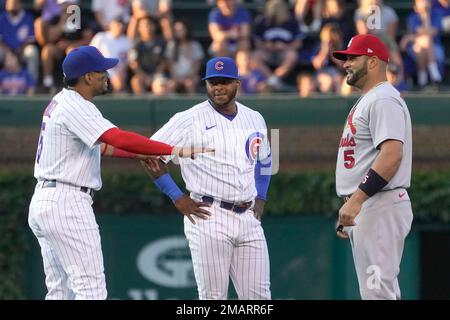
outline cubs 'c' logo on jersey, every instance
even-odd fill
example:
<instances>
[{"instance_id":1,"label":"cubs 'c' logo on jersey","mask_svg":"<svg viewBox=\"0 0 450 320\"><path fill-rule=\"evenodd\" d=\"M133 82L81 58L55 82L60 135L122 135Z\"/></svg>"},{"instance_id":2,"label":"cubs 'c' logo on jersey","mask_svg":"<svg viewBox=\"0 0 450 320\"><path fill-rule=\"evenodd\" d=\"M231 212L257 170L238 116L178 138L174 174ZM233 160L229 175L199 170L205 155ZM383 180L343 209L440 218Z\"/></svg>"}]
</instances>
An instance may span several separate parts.
<instances>
[{"instance_id":1,"label":"cubs 'c' logo on jersey","mask_svg":"<svg viewBox=\"0 0 450 320\"><path fill-rule=\"evenodd\" d=\"M264 136L262 133L258 132L254 132L247 138L245 148L246 154L251 163L255 163L253 162L258 159L259 155L259 150L260 146L263 142Z\"/></svg>"},{"instance_id":2,"label":"cubs 'c' logo on jersey","mask_svg":"<svg viewBox=\"0 0 450 320\"><path fill-rule=\"evenodd\" d=\"M215 69L219 71L222 70L223 70L224 66L223 68L224 62L222 61L217 61L215 64Z\"/></svg>"}]
</instances>

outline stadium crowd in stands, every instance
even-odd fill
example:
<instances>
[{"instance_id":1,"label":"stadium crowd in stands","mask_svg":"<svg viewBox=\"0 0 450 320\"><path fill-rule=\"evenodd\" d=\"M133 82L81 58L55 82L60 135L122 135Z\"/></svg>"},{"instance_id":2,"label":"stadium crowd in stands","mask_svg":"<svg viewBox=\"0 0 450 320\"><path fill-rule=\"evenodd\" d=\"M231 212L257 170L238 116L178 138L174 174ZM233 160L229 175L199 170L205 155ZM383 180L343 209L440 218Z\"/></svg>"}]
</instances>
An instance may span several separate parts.
<instances>
[{"instance_id":1,"label":"stadium crowd in stands","mask_svg":"<svg viewBox=\"0 0 450 320\"><path fill-rule=\"evenodd\" d=\"M107 57L119 57L120 63L110 71L111 89L115 94L126 93L145 95L196 94L202 88L200 81L204 62L212 56L229 56L236 59L242 81L241 94L262 94L282 92L296 93L301 97L322 94L347 95L353 93L345 81L343 63L334 59L330 52L345 48L354 34L373 33L382 39L390 48L390 62L388 68L388 79L402 92L441 89L450 63L446 58L445 38L450 36L450 0L402 0L404 14L399 15L393 1L369 0L187 0L179 1L157 0L0 0L0 95L53 93L63 86L60 63L71 49L89 44L97 47ZM206 9L203 21L188 18L183 12L192 2ZM205 25L207 30L201 30L198 25Z\"/></svg>"}]
</instances>

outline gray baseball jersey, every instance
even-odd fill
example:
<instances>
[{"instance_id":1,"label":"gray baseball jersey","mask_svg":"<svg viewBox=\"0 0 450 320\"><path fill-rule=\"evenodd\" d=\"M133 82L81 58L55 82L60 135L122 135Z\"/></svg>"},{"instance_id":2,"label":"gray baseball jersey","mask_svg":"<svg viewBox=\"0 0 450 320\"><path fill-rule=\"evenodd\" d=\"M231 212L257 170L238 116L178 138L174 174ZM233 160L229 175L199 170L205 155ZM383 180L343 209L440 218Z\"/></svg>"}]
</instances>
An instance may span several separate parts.
<instances>
[{"instance_id":1,"label":"gray baseball jersey","mask_svg":"<svg viewBox=\"0 0 450 320\"><path fill-rule=\"evenodd\" d=\"M412 146L411 119L406 105L399 93L389 82L383 82L362 96L349 113L340 144L336 169L336 188L339 196L350 195L356 190L379 153L378 146L384 141L391 139L403 142L403 156L398 170L383 190L377 193L364 202L355 220L355 226L343 228L349 235L360 292L362 299L400 299L401 295L397 277L399 273L405 238L409 232L413 218L409 196L406 189L410 184L412 157Z\"/></svg>"},{"instance_id":2,"label":"gray baseball jersey","mask_svg":"<svg viewBox=\"0 0 450 320\"><path fill-rule=\"evenodd\" d=\"M378 146L383 142L390 139L401 141L403 145L403 156L399 169L383 190L387 190L402 187L406 188L410 186L412 163L412 136L411 121L408 109L399 92L389 82L383 82L372 89L358 100L349 113L339 146L336 169L336 189L338 196L350 195L356 190L373 163L379 152Z\"/></svg>"},{"instance_id":3,"label":"gray baseball jersey","mask_svg":"<svg viewBox=\"0 0 450 320\"><path fill-rule=\"evenodd\" d=\"M29 208L29 225L40 243L48 292L45 299L105 299L107 295L99 230L92 207L93 201L86 188L97 190L101 189L99 137L114 125L103 117L97 108L75 91L64 89L52 99L44 112L35 163L35 176L38 181Z\"/></svg>"},{"instance_id":4,"label":"gray baseball jersey","mask_svg":"<svg viewBox=\"0 0 450 320\"><path fill-rule=\"evenodd\" d=\"M239 213L221 207L220 202L224 201L238 204L242 202L253 201L257 194L254 175L255 159L264 160L270 153L266 125L262 115L237 102L237 115L232 119L218 112L210 105L209 101L205 101L184 112L176 114L171 120L152 136L152 139L174 145L214 147L216 152L196 155L195 160L186 158L180 159L181 170L186 186L194 200L201 201L203 196L215 198L213 204L207 209L212 214L206 221L193 216L197 224L192 224L188 218L184 217L184 228L191 252L194 271L200 299L227 299L229 277L233 281L236 291L240 299L270 299L270 272L268 251L265 237L260 221L254 217L253 207Z\"/></svg>"}]
</instances>

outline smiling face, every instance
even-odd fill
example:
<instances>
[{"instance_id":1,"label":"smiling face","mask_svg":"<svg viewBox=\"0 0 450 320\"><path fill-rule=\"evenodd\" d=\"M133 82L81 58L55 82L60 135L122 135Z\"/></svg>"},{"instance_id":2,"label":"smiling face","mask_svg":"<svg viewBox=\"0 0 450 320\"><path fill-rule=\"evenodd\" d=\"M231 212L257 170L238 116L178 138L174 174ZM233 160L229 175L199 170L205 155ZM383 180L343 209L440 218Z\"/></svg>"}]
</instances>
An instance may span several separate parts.
<instances>
[{"instance_id":1,"label":"smiling face","mask_svg":"<svg viewBox=\"0 0 450 320\"><path fill-rule=\"evenodd\" d=\"M240 84L240 80L228 78L218 77L214 77L206 80L206 86L208 98L214 103L214 105L220 109L224 109L229 106L234 105L234 101Z\"/></svg>"},{"instance_id":2,"label":"smiling face","mask_svg":"<svg viewBox=\"0 0 450 320\"><path fill-rule=\"evenodd\" d=\"M345 63L344 64L345 71L347 72L346 83L351 86L354 86L358 88L362 88L365 82L368 71L368 60L372 58L372 57L365 56L361 55L362 56L356 56L348 55Z\"/></svg>"}]
</instances>

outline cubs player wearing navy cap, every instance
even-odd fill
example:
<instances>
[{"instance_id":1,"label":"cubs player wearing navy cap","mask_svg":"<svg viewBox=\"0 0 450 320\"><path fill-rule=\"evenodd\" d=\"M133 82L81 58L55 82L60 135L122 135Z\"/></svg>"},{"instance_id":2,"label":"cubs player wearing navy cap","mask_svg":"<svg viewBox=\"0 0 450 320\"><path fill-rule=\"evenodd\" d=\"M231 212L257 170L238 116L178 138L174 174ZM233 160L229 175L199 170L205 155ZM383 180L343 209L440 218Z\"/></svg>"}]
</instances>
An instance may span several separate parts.
<instances>
[{"instance_id":1,"label":"cubs player wearing navy cap","mask_svg":"<svg viewBox=\"0 0 450 320\"><path fill-rule=\"evenodd\" d=\"M85 46L72 50L63 62L63 70L67 86L53 98L44 111L37 151L34 175L38 181L29 208L29 224L41 247L48 292L45 299L105 299L107 295L99 231L92 208L92 198L94 191L99 191L102 185L100 173L100 154L128 158L148 159L148 155L166 155L189 156L204 149L175 147L151 140L132 132L121 130L104 118L94 104L90 101L93 97L105 93L107 89L108 74L106 70L115 66L119 60L110 58L104 58L95 47Z\"/></svg>"},{"instance_id":2,"label":"cubs player wearing navy cap","mask_svg":"<svg viewBox=\"0 0 450 320\"><path fill-rule=\"evenodd\" d=\"M233 59L225 57L219 57L208 61L205 76L207 92L209 99L183 112L177 113L158 131L153 135L152 139L171 144L214 146L215 153L207 153L196 156L196 162L189 159L180 159L181 172L190 196L184 195L162 165L158 173L148 170L155 180L155 184L172 199L176 207L184 216L184 229L189 245L200 299L226 299L230 275L239 299L270 299L269 257L265 237L260 221L270 180L271 160L266 124L261 114L235 101L236 93L240 83L236 65Z\"/></svg>"},{"instance_id":3,"label":"cubs player wearing navy cap","mask_svg":"<svg viewBox=\"0 0 450 320\"><path fill-rule=\"evenodd\" d=\"M410 200L406 190L410 185L412 161L412 144L411 121L407 106L397 90L387 81L386 74L389 53L387 48L375 35L358 35L352 38L346 50L334 52L336 58L345 61L344 66L347 73L347 83L361 90L363 95L359 98L348 115L339 148L336 169L336 190L338 195L344 199L344 205L340 208L337 235L342 238L350 238L360 292L362 299L400 299L400 288L397 280L405 239L410 229L413 217Z\"/></svg>"}]
</instances>

